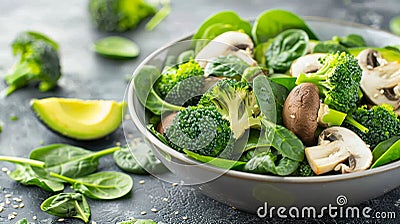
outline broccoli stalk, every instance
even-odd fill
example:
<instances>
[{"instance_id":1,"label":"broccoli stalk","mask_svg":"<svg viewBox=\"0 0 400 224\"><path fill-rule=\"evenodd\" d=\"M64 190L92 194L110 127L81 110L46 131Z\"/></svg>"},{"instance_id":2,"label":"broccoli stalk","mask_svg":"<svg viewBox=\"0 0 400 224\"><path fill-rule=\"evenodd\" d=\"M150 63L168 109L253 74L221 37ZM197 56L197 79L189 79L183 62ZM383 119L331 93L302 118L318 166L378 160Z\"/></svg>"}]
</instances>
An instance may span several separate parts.
<instances>
[{"instance_id":1,"label":"broccoli stalk","mask_svg":"<svg viewBox=\"0 0 400 224\"><path fill-rule=\"evenodd\" d=\"M296 80L296 84L308 82L315 84L319 89L323 102L331 108L342 112L347 113L357 107L357 103L359 99L359 91L362 71L358 64L357 60L352 55L342 52L343 53L328 54L320 60L322 65L321 69L314 73L306 73L308 74L301 73Z\"/></svg>"},{"instance_id":2,"label":"broccoli stalk","mask_svg":"<svg viewBox=\"0 0 400 224\"><path fill-rule=\"evenodd\" d=\"M57 85L57 82L61 75L61 68L57 50L58 46L55 42L42 34L33 32L25 32L20 34L19 34L12 44L13 51L15 55L19 55L19 60L14 65L10 72L5 76L5 80L8 85L8 88L4 90L5 95L9 95L14 92L14 91L27 85L31 82L39 81L39 90L43 92L50 90Z\"/></svg>"},{"instance_id":3,"label":"broccoli stalk","mask_svg":"<svg viewBox=\"0 0 400 224\"><path fill-rule=\"evenodd\" d=\"M215 106L220 113L227 119L229 120L233 134L236 139L240 138L249 127L260 127L261 123L257 117L260 113L260 112L257 106L256 98L253 92L249 90L250 87L248 83L229 79L224 79L217 82L217 84L204 94L200 100L199 105L206 106Z\"/></svg>"}]
</instances>

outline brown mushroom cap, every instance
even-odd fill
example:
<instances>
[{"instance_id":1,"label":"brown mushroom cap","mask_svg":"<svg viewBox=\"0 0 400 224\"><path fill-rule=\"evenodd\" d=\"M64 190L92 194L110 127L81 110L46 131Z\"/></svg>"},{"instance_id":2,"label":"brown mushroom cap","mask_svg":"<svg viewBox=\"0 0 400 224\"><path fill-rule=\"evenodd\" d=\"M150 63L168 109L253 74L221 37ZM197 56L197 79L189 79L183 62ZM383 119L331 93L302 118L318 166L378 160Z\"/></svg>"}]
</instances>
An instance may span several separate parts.
<instances>
[{"instance_id":1,"label":"brown mushroom cap","mask_svg":"<svg viewBox=\"0 0 400 224\"><path fill-rule=\"evenodd\" d=\"M283 124L297 136L302 140L305 145L314 145L315 141L315 137L314 135L318 125L317 120L320 104L319 91L317 86L311 83L302 83L294 88L289 94L284 104L283 109L282 115L283 119Z\"/></svg>"},{"instance_id":2,"label":"brown mushroom cap","mask_svg":"<svg viewBox=\"0 0 400 224\"><path fill-rule=\"evenodd\" d=\"M161 122L157 125L157 131L162 134L164 134L165 130L169 127L170 127L177 113L178 112L174 112L172 113L171 113L166 116L162 117L162 118Z\"/></svg>"}]
</instances>

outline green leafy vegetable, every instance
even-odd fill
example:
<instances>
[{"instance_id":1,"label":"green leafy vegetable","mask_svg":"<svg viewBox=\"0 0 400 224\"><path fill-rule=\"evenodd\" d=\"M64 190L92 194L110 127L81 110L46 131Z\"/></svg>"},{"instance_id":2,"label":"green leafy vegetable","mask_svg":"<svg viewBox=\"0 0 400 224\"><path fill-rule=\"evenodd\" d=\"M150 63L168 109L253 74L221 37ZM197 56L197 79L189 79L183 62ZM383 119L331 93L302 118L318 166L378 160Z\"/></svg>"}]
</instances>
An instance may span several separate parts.
<instances>
[{"instance_id":1,"label":"green leafy vegetable","mask_svg":"<svg viewBox=\"0 0 400 224\"><path fill-rule=\"evenodd\" d=\"M293 61L298 58L304 55L307 51L309 38L306 32L302 30L296 29L290 29L285 31L284 31L275 37L274 41L270 44L265 53L266 57L267 67L274 72L286 72L290 67Z\"/></svg>"},{"instance_id":2,"label":"green leafy vegetable","mask_svg":"<svg viewBox=\"0 0 400 224\"><path fill-rule=\"evenodd\" d=\"M324 42L319 42L313 47L312 52L313 53L331 53L344 52L348 53L348 52L347 48L343 46L336 42L332 41L322 41Z\"/></svg>"},{"instance_id":3,"label":"green leafy vegetable","mask_svg":"<svg viewBox=\"0 0 400 224\"><path fill-rule=\"evenodd\" d=\"M393 137L380 143L376 146L372 152L373 156L373 163L370 168L372 169L373 168L384 165L389 163L400 159L400 136L393 136Z\"/></svg>"},{"instance_id":4,"label":"green leafy vegetable","mask_svg":"<svg viewBox=\"0 0 400 224\"><path fill-rule=\"evenodd\" d=\"M277 164L275 164L278 158L277 156L272 153L268 152L263 152L261 153L256 155L245 164L244 170L250 172L263 174L270 173L277 175L284 176L290 175L292 173L296 170L300 162L292 160L288 158L284 157L277 162Z\"/></svg>"},{"instance_id":5,"label":"green leafy vegetable","mask_svg":"<svg viewBox=\"0 0 400 224\"><path fill-rule=\"evenodd\" d=\"M88 174L92 173L96 171L99 164L99 158L106 155L111 154L121 148L115 147L96 152L94 152L77 147L69 145L63 144L53 144L46 146L42 147L32 150L30 154L30 159L44 162L47 167L39 169L34 167L32 169L40 176L47 179L54 179L49 176L49 173L52 172L72 178L84 176Z\"/></svg>"},{"instance_id":6,"label":"green leafy vegetable","mask_svg":"<svg viewBox=\"0 0 400 224\"><path fill-rule=\"evenodd\" d=\"M126 174L118 172L100 172L94 173L84 177L74 179L51 172L49 176L55 177L59 179L67 182L71 184L74 190L82 193L88 197L94 199L102 199L106 200L119 198L125 195L130 192L133 186L133 182L130 176Z\"/></svg>"},{"instance_id":7,"label":"green leafy vegetable","mask_svg":"<svg viewBox=\"0 0 400 224\"><path fill-rule=\"evenodd\" d=\"M138 45L134 42L127 38L118 36L112 36L104 38L98 40L93 44L92 49L99 54L109 57L118 59L133 58L138 56L140 51Z\"/></svg>"},{"instance_id":8,"label":"green leafy vegetable","mask_svg":"<svg viewBox=\"0 0 400 224\"><path fill-rule=\"evenodd\" d=\"M139 100L146 108L152 112L157 115L161 115L164 111L178 111L185 108L171 104L163 100L156 92L153 88L153 85L156 81L160 75L160 71L156 67L149 65L144 65L140 70L133 78L134 86L136 95Z\"/></svg>"},{"instance_id":9,"label":"green leafy vegetable","mask_svg":"<svg viewBox=\"0 0 400 224\"><path fill-rule=\"evenodd\" d=\"M67 218L76 218L80 219L88 224L91 213L89 205L83 195L79 193L62 193L55 195L48 198L40 205L41 210L53 215L60 217Z\"/></svg>"},{"instance_id":10,"label":"green leafy vegetable","mask_svg":"<svg viewBox=\"0 0 400 224\"><path fill-rule=\"evenodd\" d=\"M176 63L172 64L174 65L177 64L179 65L183 63L185 63L189 61L194 59L195 55L194 51L192 50L189 50L185 51L179 54L177 58Z\"/></svg>"},{"instance_id":11,"label":"green leafy vegetable","mask_svg":"<svg viewBox=\"0 0 400 224\"><path fill-rule=\"evenodd\" d=\"M4 91L5 95L9 95L18 89L28 85L30 83L35 82L39 82L39 90L43 92L48 91L56 86L58 80L61 76L61 69L57 43L41 33L27 31L19 34L14 40L12 44L13 54L19 56L19 60L14 65L9 73L5 75L4 79L9 86Z\"/></svg>"},{"instance_id":12,"label":"green leafy vegetable","mask_svg":"<svg viewBox=\"0 0 400 224\"><path fill-rule=\"evenodd\" d=\"M162 8L148 21L146 25L146 29L150 31L152 30L167 17L170 13L171 12L170 1L168 0L169 1L164 1L164 4Z\"/></svg>"},{"instance_id":13,"label":"green leafy vegetable","mask_svg":"<svg viewBox=\"0 0 400 224\"><path fill-rule=\"evenodd\" d=\"M361 47L365 47L367 46L365 41L363 37L357 34L348 34L350 35L340 37L338 36L334 36L332 39L332 40L337 42L347 48Z\"/></svg>"},{"instance_id":14,"label":"green leafy vegetable","mask_svg":"<svg viewBox=\"0 0 400 224\"><path fill-rule=\"evenodd\" d=\"M242 170L246 162L241 161L237 161L220 158L216 157L208 156L201 155L188 150L183 150L186 154L188 156L198 161L205 163L207 163L214 166L225 169L231 169Z\"/></svg>"},{"instance_id":15,"label":"green leafy vegetable","mask_svg":"<svg viewBox=\"0 0 400 224\"><path fill-rule=\"evenodd\" d=\"M150 124L146 126L149 131L154 135L162 142L167 145L169 144L168 140L163 136L165 135L163 135L157 131L155 130L154 125Z\"/></svg>"},{"instance_id":16,"label":"green leafy vegetable","mask_svg":"<svg viewBox=\"0 0 400 224\"><path fill-rule=\"evenodd\" d=\"M62 191L64 188L64 184L58 181L55 181L43 178L39 176L35 173L30 165L26 164L16 164L16 169L9 174L9 177L14 180L24 185L34 185L39 187L47 191L54 192Z\"/></svg>"},{"instance_id":17,"label":"green leafy vegetable","mask_svg":"<svg viewBox=\"0 0 400 224\"><path fill-rule=\"evenodd\" d=\"M249 67L249 65L244 61L238 57L234 55L229 55L225 56L220 56L207 63L207 64L204 70L205 74L220 77L227 77L231 78L240 79L241 75L244 73L245 69Z\"/></svg>"},{"instance_id":18,"label":"green leafy vegetable","mask_svg":"<svg viewBox=\"0 0 400 224\"><path fill-rule=\"evenodd\" d=\"M400 16L395 16L397 17L394 17L390 20L389 27L391 31L392 32L397 35L400 35Z\"/></svg>"},{"instance_id":19,"label":"green leafy vegetable","mask_svg":"<svg viewBox=\"0 0 400 224\"><path fill-rule=\"evenodd\" d=\"M281 74L274 74L269 77L269 79L273 82L285 87L289 92L296 86L296 82L295 84L297 78L295 77L290 76Z\"/></svg>"},{"instance_id":20,"label":"green leafy vegetable","mask_svg":"<svg viewBox=\"0 0 400 224\"><path fill-rule=\"evenodd\" d=\"M167 171L166 167L157 158L154 154L149 146L145 142L141 142L135 145L130 149L128 146L124 147L120 150L114 152L113 157L118 167L127 172L137 174L148 174L161 173Z\"/></svg>"},{"instance_id":21,"label":"green leafy vegetable","mask_svg":"<svg viewBox=\"0 0 400 224\"><path fill-rule=\"evenodd\" d=\"M155 8L147 3L143 0L89 0L89 12L92 20L95 26L100 30L111 32L122 32L136 27L138 23L147 17L152 15L156 13Z\"/></svg>"},{"instance_id":22,"label":"green leafy vegetable","mask_svg":"<svg viewBox=\"0 0 400 224\"><path fill-rule=\"evenodd\" d=\"M263 75L267 76L268 75L268 71L266 68L262 67L250 66L252 67L247 67L244 71L242 75L241 80L243 82L247 82L251 85L254 79L258 76Z\"/></svg>"},{"instance_id":23,"label":"green leafy vegetable","mask_svg":"<svg viewBox=\"0 0 400 224\"><path fill-rule=\"evenodd\" d=\"M299 29L303 30L308 34L309 38L314 40L318 40L317 36L313 32L306 24L303 20L296 15L290 12L283 10L274 9L270 10L264 12L258 16L254 23L252 30L252 34L254 41L258 44L266 42L271 38L273 38L279 34L283 31L290 29Z\"/></svg>"},{"instance_id":24,"label":"green leafy vegetable","mask_svg":"<svg viewBox=\"0 0 400 224\"><path fill-rule=\"evenodd\" d=\"M33 224L35 223L29 222L28 221L26 218L22 218L24 219L19 220L16 222L14 223L17 224Z\"/></svg>"},{"instance_id":25,"label":"green leafy vegetable","mask_svg":"<svg viewBox=\"0 0 400 224\"><path fill-rule=\"evenodd\" d=\"M274 40L273 38L272 38L267 41L268 42L263 43L259 43L254 49L254 59L257 61L258 65L262 66L266 66L267 65L267 61L266 58L265 53Z\"/></svg>"}]
</instances>

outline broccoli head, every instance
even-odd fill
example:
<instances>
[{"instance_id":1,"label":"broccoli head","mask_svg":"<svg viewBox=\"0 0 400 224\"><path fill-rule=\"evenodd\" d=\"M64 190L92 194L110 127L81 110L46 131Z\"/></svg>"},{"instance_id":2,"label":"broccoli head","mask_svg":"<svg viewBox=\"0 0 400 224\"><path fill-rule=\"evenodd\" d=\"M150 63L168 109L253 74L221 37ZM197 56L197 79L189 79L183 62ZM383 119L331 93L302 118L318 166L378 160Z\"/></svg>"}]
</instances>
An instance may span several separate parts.
<instances>
[{"instance_id":1,"label":"broccoli head","mask_svg":"<svg viewBox=\"0 0 400 224\"><path fill-rule=\"evenodd\" d=\"M31 82L39 82L39 91L48 91L57 85L57 82L61 75L61 67L57 49L58 47L57 43L42 34L34 32L23 32L17 36L12 45L14 55L19 55L19 59L15 64L11 70L5 77L5 81L9 85L5 92L7 96L16 90L27 85Z\"/></svg>"},{"instance_id":2,"label":"broccoli head","mask_svg":"<svg viewBox=\"0 0 400 224\"><path fill-rule=\"evenodd\" d=\"M224 149L228 149L232 146L231 141L232 133L229 125L229 121L225 120L215 107L196 107L190 106L178 112L174 118L172 125L165 130L165 136L167 140L174 149L182 150L185 149L202 155L215 157L221 153Z\"/></svg>"},{"instance_id":3,"label":"broccoli head","mask_svg":"<svg viewBox=\"0 0 400 224\"><path fill-rule=\"evenodd\" d=\"M307 160L301 161L297 169L292 175L297 176L306 177L311 176L315 176L315 174L312 169Z\"/></svg>"},{"instance_id":4,"label":"broccoli head","mask_svg":"<svg viewBox=\"0 0 400 224\"><path fill-rule=\"evenodd\" d=\"M357 60L352 55L342 52L343 53L328 54L323 58L321 59L322 68L314 73L300 74L297 79L296 84L308 82L313 83L318 87L323 98L323 102L331 108L346 113L356 108L359 100L359 93L362 71L358 64Z\"/></svg>"},{"instance_id":5,"label":"broccoli head","mask_svg":"<svg viewBox=\"0 0 400 224\"><path fill-rule=\"evenodd\" d=\"M219 81L203 95L199 102L199 106L215 106L220 113L227 119L229 120L233 134L236 139L240 138L249 127L260 127L260 120L257 118L260 113L254 93L250 89L249 83L238 81L231 79L223 79Z\"/></svg>"},{"instance_id":6,"label":"broccoli head","mask_svg":"<svg viewBox=\"0 0 400 224\"><path fill-rule=\"evenodd\" d=\"M178 68L170 67L161 75L156 84L156 88L162 98L164 98L167 102L178 105L195 105L198 101L203 93L204 85L204 72L200 65L192 60L187 62L179 65Z\"/></svg>"},{"instance_id":7,"label":"broccoli head","mask_svg":"<svg viewBox=\"0 0 400 224\"><path fill-rule=\"evenodd\" d=\"M384 105L374 106L370 109L368 109L364 106L357 109L351 113L351 117L356 121L367 128L369 130L366 132L360 131L360 129L350 124L346 123L345 122L344 126L352 130L360 136L372 149L379 143L392 137L396 135L400 135L400 121L397 115L393 110L393 106L386 104L382 104Z\"/></svg>"},{"instance_id":8,"label":"broccoli head","mask_svg":"<svg viewBox=\"0 0 400 224\"><path fill-rule=\"evenodd\" d=\"M145 18L154 14L155 14L156 10L155 8L148 4L143 0L90 0L89 5L89 11L92 19L94 23L98 29L110 32L122 32L132 28L136 27L139 22Z\"/></svg>"}]
</instances>

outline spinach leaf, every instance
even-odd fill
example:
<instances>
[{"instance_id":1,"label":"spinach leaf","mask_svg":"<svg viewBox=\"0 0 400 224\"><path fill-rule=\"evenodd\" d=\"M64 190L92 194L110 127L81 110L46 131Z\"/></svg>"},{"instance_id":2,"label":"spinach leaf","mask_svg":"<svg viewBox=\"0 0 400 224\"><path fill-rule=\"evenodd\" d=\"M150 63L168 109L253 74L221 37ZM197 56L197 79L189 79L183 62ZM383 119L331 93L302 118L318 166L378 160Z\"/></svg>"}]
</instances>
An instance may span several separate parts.
<instances>
[{"instance_id":1,"label":"spinach leaf","mask_svg":"<svg viewBox=\"0 0 400 224\"><path fill-rule=\"evenodd\" d=\"M83 195L79 193L62 193L55 195L48 198L40 205L41 210L53 215L60 217L67 218L76 218L80 219L88 224L91 213L89 205Z\"/></svg>"},{"instance_id":2,"label":"spinach leaf","mask_svg":"<svg viewBox=\"0 0 400 224\"><path fill-rule=\"evenodd\" d=\"M149 124L146 126L149 131L154 135L163 143L167 145L169 145L169 143L166 138L162 134L155 130L154 125L150 124Z\"/></svg>"},{"instance_id":3,"label":"spinach leaf","mask_svg":"<svg viewBox=\"0 0 400 224\"><path fill-rule=\"evenodd\" d=\"M260 130L254 129L250 129L250 132L246 143L243 150L244 152L247 151L252 150L256 148L264 147L268 147L271 146L267 143L269 142L264 141L264 134Z\"/></svg>"},{"instance_id":4,"label":"spinach leaf","mask_svg":"<svg viewBox=\"0 0 400 224\"><path fill-rule=\"evenodd\" d=\"M390 31L397 35L400 35L400 16L396 16L392 18L391 19L389 23L389 27Z\"/></svg>"},{"instance_id":5,"label":"spinach leaf","mask_svg":"<svg viewBox=\"0 0 400 224\"><path fill-rule=\"evenodd\" d=\"M289 92L296 86L296 81L297 77L287 76L289 75L278 74L274 74L269 77L269 79L273 82L285 87ZM286 95L285 100L287 96L288 95Z\"/></svg>"},{"instance_id":6,"label":"spinach leaf","mask_svg":"<svg viewBox=\"0 0 400 224\"><path fill-rule=\"evenodd\" d=\"M249 35L251 35L251 29L252 29L251 25L248 21L244 20L237 15L234 11L224 11L213 15L206 19L198 29L191 39L198 40L203 39L200 46L196 46L195 52L197 52L207 43L204 43L204 39L210 40L223 33L224 32L234 30L238 31L240 30L244 32ZM230 26L233 28L228 30L220 28L224 26ZM215 28L209 28L216 24L221 24L214 27Z\"/></svg>"},{"instance_id":7,"label":"spinach leaf","mask_svg":"<svg viewBox=\"0 0 400 224\"><path fill-rule=\"evenodd\" d=\"M152 112L157 115L161 115L164 111L178 111L184 108L183 107L171 104L164 101L156 92L153 88L153 85L160 75L160 71L154 66L148 65L144 65L139 71L133 78L133 82L136 95L138 99L146 108Z\"/></svg>"},{"instance_id":8,"label":"spinach leaf","mask_svg":"<svg viewBox=\"0 0 400 224\"><path fill-rule=\"evenodd\" d=\"M285 10L273 9L274 10L269 10L262 13L258 16L254 23L252 30L252 34L253 38L257 44L267 42L271 38L275 37L283 31L290 29L300 29L305 31L308 35L310 39L318 40L317 36L314 33L306 24L301 18L294 14Z\"/></svg>"},{"instance_id":9,"label":"spinach leaf","mask_svg":"<svg viewBox=\"0 0 400 224\"><path fill-rule=\"evenodd\" d=\"M274 40L273 38L272 38L267 41L268 42L258 44L254 49L254 59L257 61L258 65L262 66L266 66L267 65L266 61L267 62L266 58L265 53Z\"/></svg>"},{"instance_id":10,"label":"spinach leaf","mask_svg":"<svg viewBox=\"0 0 400 224\"><path fill-rule=\"evenodd\" d=\"M147 174L162 173L167 171L167 168L157 158L154 154L149 146L145 142L141 142L135 145L130 149L128 146L121 148L121 150L114 152L113 157L118 167L127 172L137 174Z\"/></svg>"},{"instance_id":11,"label":"spinach leaf","mask_svg":"<svg viewBox=\"0 0 400 224\"><path fill-rule=\"evenodd\" d=\"M348 34L350 35L339 37L341 36L335 36L331 39L336 42L337 42L347 48L360 47L365 47L367 46L365 41L363 37L357 34Z\"/></svg>"},{"instance_id":12,"label":"spinach leaf","mask_svg":"<svg viewBox=\"0 0 400 224\"><path fill-rule=\"evenodd\" d=\"M195 57L194 52L193 50L189 50L185 51L179 54L177 58L177 63L178 65L189 61Z\"/></svg>"},{"instance_id":13,"label":"spinach leaf","mask_svg":"<svg viewBox=\"0 0 400 224\"><path fill-rule=\"evenodd\" d=\"M244 170L250 172L263 174L270 173L281 176L286 176L294 172L297 168L300 162L292 160L288 158L284 157L279 160L277 165L275 164L277 159L279 158L275 155L269 152L263 152L257 155L256 155L247 162L244 168Z\"/></svg>"},{"instance_id":14,"label":"spinach leaf","mask_svg":"<svg viewBox=\"0 0 400 224\"><path fill-rule=\"evenodd\" d=\"M337 42L333 41L322 41L324 42L319 42L313 47L312 52L313 53L333 53L342 52L349 53L346 47L343 46Z\"/></svg>"},{"instance_id":15,"label":"spinach leaf","mask_svg":"<svg viewBox=\"0 0 400 224\"><path fill-rule=\"evenodd\" d=\"M395 136L391 138L383 142L382 142L375 147L372 153L373 155L374 161L370 168L372 169L373 168L384 165L389 163L400 159L400 138L399 136Z\"/></svg>"},{"instance_id":16,"label":"spinach leaf","mask_svg":"<svg viewBox=\"0 0 400 224\"><path fill-rule=\"evenodd\" d=\"M14 180L24 185L34 185L39 187L47 191L54 192L62 191L64 188L64 184L58 181L55 181L43 178L39 176L33 171L31 166L27 164L16 164L16 169L9 174L9 177Z\"/></svg>"},{"instance_id":17,"label":"spinach leaf","mask_svg":"<svg viewBox=\"0 0 400 224\"><path fill-rule=\"evenodd\" d=\"M226 32L231 31L237 31L238 28L235 26L231 24L217 23L215 23L206 28L201 38L196 40L195 41L196 45L195 48L195 52L198 52L206 45L212 40L219 35Z\"/></svg>"},{"instance_id":18,"label":"spinach leaf","mask_svg":"<svg viewBox=\"0 0 400 224\"><path fill-rule=\"evenodd\" d=\"M301 162L304 158L304 148L303 144L299 138L292 132L283 126L275 124L265 118L261 119L262 127L265 131L265 140L280 153L285 157L289 158L289 159Z\"/></svg>"},{"instance_id":19,"label":"spinach leaf","mask_svg":"<svg viewBox=\"0 0 400 224\"><path fill-rule=\"evenodd\" d=\"M360 52L368 48L370 48L379 52L385 60L389 62L396 61L400 58L400 52L398 48L397 50L395 46L389 47L391 46L386 46L388 47L381 48L367 47L349 48L348 50L353 56L357 57Z\"/></svg>"},{"instance_id":20,"label":"spinach leaf","mask_svg":"<svg viewBox=\"0 0 400 224\"><path fill-rule=\"evenodd\" d=\"M245 69L249 67L249 65L244 61L238 57L234 55L229 55L225 56L220 56L215 59L214 59L208 63L207 64L203 72L207 75L215 76L220 77L226 77L240 79L240 78L243 73Z\"/></svg>"},{"instance_id":21,"label":"spinach leaf","mask_svg":"<svg viewBox=\"0 0 400 224\"><path fill-rule=\"evenodd\" d=\"M262 67L257 67L253 66L245 69L242 75L241 80L243 82L247 82L252 85L254 79L258 76L262 75L266 76L268 75L268 71L267 69Z\"/></svg>"},{"instance_id":22,"label":"spinach leaf","mask_svg":"<svg viewBox=\"0 0 400 224\"><path fill-rule=\"evenodd\" d=\"M278 84L271 81L265 76L257 76L253 81L253 90L255 95L257 99L258 106L263 114L269 120L281 124L282 122L282 112L284 103L289 92L284 86Z\"/></svg>"},{"instance_id":23,"label":"spinach leaf","mask_svg":"<svg viewBox=\"0 0 400 224\"><path fill-rule=\"evenodd\" d=\"M69 145L63 144L54 144L34 149L30 154L30 158L35 160L44 162L47 166L44 168L37 168L33 167L32 169L40 176L47 179L54 179L49 176L49 173L52 172L56 173L73 178L87 175L96 171L99 164L99 158L106 155L111 154L115 151L119 150L119 147L115 147L96 152L94 152L77 147Z\"/></svg>"},{"instance_id":24,"label":"spinach leaf","mask_svg":"<svg viewBox=\"0 0 400 224\"><path fill-rule=\"evenodd\" d=\"M156 224L158 223L154 221L149 219L136 219L132 218L129 220L125 221L117 222L117 224Z\"/></svg>"},{"instance_id":25,"label":"spinach leaf","mask_svg":"<svg viewBox=\"0 0 400 224\"><path fill-rule=\"evenodd\" d=\"M93 45L92 48L95 52L101 55L118 59L133 58L138 56L140 51L138 45L134 42L127 38L118 36L110 36L96 41Z\"/></svg>"},{"instance_id":26,"label":"spinach leaf","mask_svg":"<svg viewBox=\"0 0 400 224\"><path fill-rule=\"evenodd\" d=\"M82 193L88 197L94 199L102 199L106 200L119 198L125 195L130 192L133 186L132 178L128 175L123 173L117 172L107 171L109 172L100 172L94 173L84 177L74 179L51 172L50 176L63 180L71 184L74 190Z\"/></svg>"},{"instance_id":27,"label":"spinach leaf","mask_svg":"<svg viewBox=\"0 0 400 224\"><path fill-rule=\"evenodd\" d=\"M309 39L307 34L305 31L297 29L290 29L283 32L278 35L267 49L265 53L267 63L267 67L274 72L286 72L290 67L293 61L298 58L302 56L307 53Z\"/></svg>"},{"instance_id":28,"label":"spinach leaf","mask_svg":"<svg viewBox=\"0 0 400 224\"><path fill-rule=\"evenodd\" d=\"M182 150L186 153L186 155L198 161L205 163L207 163L214 166L225 169L231 169L242 170L242 169L246 163L242 161L237 161L220 158L216 157L208 156L201 155L188 150L184 150L186 149Z\"/></svg>"}]
</instances>

